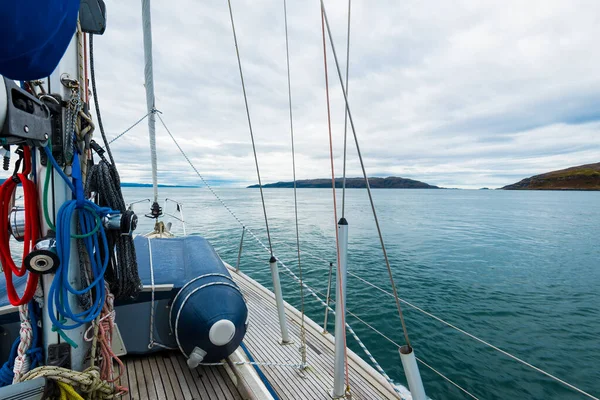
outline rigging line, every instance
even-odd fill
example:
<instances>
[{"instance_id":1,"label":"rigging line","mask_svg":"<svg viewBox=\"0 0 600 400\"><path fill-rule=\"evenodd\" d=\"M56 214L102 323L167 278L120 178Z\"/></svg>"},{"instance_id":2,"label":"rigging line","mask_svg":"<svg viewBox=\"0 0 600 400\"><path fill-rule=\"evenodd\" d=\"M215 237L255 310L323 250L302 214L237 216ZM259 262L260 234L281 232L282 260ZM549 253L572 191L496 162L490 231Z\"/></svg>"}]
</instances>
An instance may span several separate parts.
<instances>
[{"instance_id":1,"label":"rigging line","mask_svg":"<svg viewBox=\"0 0 600 400\"><path fill-rule=\"evenodd\" d=\"M109 146L111 144L123 136L135 127L151 114L154 111L150 111L136 122L124 131L112 139L108 142Z\"/></svg>"},{"instance_id":2,"label":"rigging line","mask_svg":"<svg viewBox=\"0 0 600 400\"><path fill-rule=\"evenodd\" d=\"M426 363L417 357L416 356L417 361L418 361L448 382L453 385L466 394L472 398L478 400L478 398L468 391L453 381L449 378ZM347 312L360 322L385 339L395 346L399 349L402 346L381 332L365 321L357 315L349 311Z\"/></svg>"},{"instance_id":3,"label":"rigging line","mask_svg":"<svg viewBox=\"0 0 600 400\"><path fill-rule=\"evenodd\" d=\"M347 153L347 130L348 114L345 106L344 133L343 156L343 168L342 191L342 218L346 217L345 216L345 205L346 183L346 175ZM347 41L346 64L346 91L350 90L349 89L348 83L349 77L349 65L350 43L351 12L351 0L348 0L348 10L347 33Z\"/></svg>"},{"instance_id":4,"label":"rigging line","mask_svg":"<svg viewBox=\"0 0 600 400\"><path fill-rule=\"evenodd\" d=\"M403 299L400 299L401 302L418 311L461 333L495 350L520 363L536 371L541 373L554 380L594 400L600 400L596 397L553 375L504 350L448 322ZM395 296L390 292L385 290L366 280L355 274L350 274L353 276L376 289L390 296Z\"/></svg>"},{"instance_id":5,"label":"rigging line","mask_svg":"<svg viewBox=\"0 0 600 400\"><path fill-rule=\"evenodd\" d=\"M273 256L273 250L271 242L271 238L269 228L264 196L259 167L255 144L249 109L245 85L243 74L241 61L235 28L231 4L231 0L228 0L228 4L231 23L234 41L240 76L248 123L251 139L255 163L261 198L266 230L271 256Z\"/></svg>"},{"instance_id":6,"label":"rigging line","mask_svg":"<svg viewBox=\"0 0 600 400\"><path fill-rule=\"evenodd\" d=\"M373 365L380 373L390 384L395 392L401 397L400 391L395 384L379 364L372 354L369 351L350 325L346 322L344 322L345 326L348 331L356 341L361 348L369 359ZM303 283L303 285L310 294L324 306L328 307L325 303L315 292L311 287ZM298 278L285 263L278 258L278 261L290 275L294 279L299 282ZM329 308L330 312L335 316L335 311L330 307ZM264 248L268 251L266 247Z\"/></svg>"},{"instance_id":7,"label":"rigging line","mask_svg":"<svg viewBox=\"0 0 600 400\"><path fill-rule=\"evenodd\" d=\"M435 373L448 382L472 398L478 400L478 398L467 390L465 389L437 370L417 357L416 359L422 364L426 367L430 369ZM360 317L347 309L347 313L355 318L364 325L385 339L393 345L400 349L401 345L396 342L380 331L365 321ZM318 290L313 287L306 285L308 290L314 291L324 297L324 294ZM323 300L315 295L315 300L323 304ZM329 309L334 313L334 311L328 305L324 306ZM284 270L284 272L294 278L293 275ZM389 379L387 380L396 388L393 382ZM360 340L357 340L359 346L361 345ZM359 337L355 333L354 332L355 338ZM363 347L364 351L368 352L368 350ZM349 323L348 328L350 329Z\"/></svg>"},{"instance_id":8,"label":"rigging line","mask_svg":"<svg viewBox=\"0 0 600 400\"><path fill-rule=\"evenodd\" d=\"M95 74L94 49L94 34L90 34L89 42L90 56L90 74L92 86L92 90L98 124L105 147L110 159L111 165L116 166L106 135L102 121L99 103L98 98Z\"/></svg>"},{"instance_id":9,"label":"rigging line","mask_svg":"<svg viewBox=\"0 0 600 400\"><path fill-rule=\"evenodd\" d=\"M332 186L334 217L335 231L337 260L337 284L340 289L340 293L342 300L345 296L345 293L343 293L340 258L337 210L335 180L335 175L333 155L332 133L331 124L330 102L329 91L328 71L327 64L327 51L325 33L324 9L322 8L321 13L323 50L324 62L325 82L327 109L328 130L329 138L330 161L332 178ZM347 356L346 333L344 329L343 335L344 345L344 355L346 382L346 387L349 387L349 376ZM345 325L345 315L344 308L345 302L337 300L340 307L342 325Z\"/></svg>"},{"instance_id":10,"label":"rigging line","mask_svg":"<svg viewBox=\"0 0 600 400\"><path fill-rule=\"evenodd\" d=\"M270 250L256 234L248 227L244 223L219 196L208 182L198 170L187 155L183 149L179 144L165 123L160 114L161 113L156 113L161 123L167 132L182 155L197 175L202 181L205 185L215 197L221 204L230 214L251 236L251 237L265 249L270 252Z\"/></svg>"},{"instance_id":11,"label":"rigging line","mask_svg":"<svg viewBox=\"0 0 600 400\"><path fill-rule=\"evenodd\" d=\"M237 216L218 195L199 172L179 144L166 125L159 114L157 114L163 126L185 159L202 181L215 197L234 218L241 226L246 228L246 230L257 243L268 252L270 252L270 250L256 234L241 221ZM378 370L390 383L393 387L395 391L399 393L399 391L393 382L377 362L372 355L368 358ZM304 283L301 284L307 291L311 295L321 302L321 304L327 306L324 302L309 286ZM287 265L285 265L280 259L276 259L292 277L294 279L299 282L299 280ZM358 343L362 343L360 339L352 329L348 323L346 323L346 327ZM370 354L363 344L362 348L369 357ZM330 312L335 315L335 311L329 307Z\"/></svg>"},{"instance_id":12,"label":"rigging line","mask_svg":"<svg viewBox=\"0 0 600 400\"><path fill-rule=\"evenodd\" d=\"M478 400L478 398L467 390L462 387L440 372L422 360L418 358L416 359L426 367L430 369L435 373L448 382L472 398ZM400 349L401 345L365 321L360 317L347 309L347 313L355 318L364 325L385 339L393 345ZM321 295L324 296L324 294L318 290L306 284L307 290L312 291ZM323 300L314 294L312 295L315 296L315 300L323 304ZM296 278L291 274L284 270L285 273L289 275L293 278ZM327 305L324 306L329 309L334 313L333 309ZM368 352L367 348L363 348L364 350ZM357 339L357 340L360 346L360 340ZM389 380L392 385L394 383L390 380ZM284 264L279 260L282 265ZM355 339L357 336L355 333Z\"/></svg>"},{"instance_id":13,"label":"rigging line","mask_svg":"<svg viewBox=\"0 0 600 400\"><path fill-rule=\"evenodd\" d=\"M290 68L289 45L287 14L287 1L283 0L284 10L285 31L286 47L287 76L288 86L289 113L290 123L291 147L292 156L293 178L295 223L297 251L298 265L300 284L301 310L301 336L302 348L301 352L302 360L302 364L306 364L306 344L305 321L304 296L302 267L301 262L300 244L299 235L298 210L297 194L296 171L295 154L292 105L292 98Z\"/></svg>"},{"instance_id":14,"label":"rigging line","mask_svg":"<svg viewBox=\"0 0 600 400\"><path fill-rule=\"evenodd\" d=\"M375 207L368 178L359 145L355 127L351 112L349 106L348 99L341 72L330 27L325 8L324 1L320 0L323 18L327 27L328 35L335 61L336 68L344 98L345 104L353 135L361 167L363 174L368 195L376 226L389 277L394 294L399 316L401 323L406 344L411 347L403 314L392 272L389 260L384 242Z\"/></svg>"},{"instance_id":15,"label":"rigging line","mask_svg":"<svg viewBox=\"0 0 600 400\"><path fill-rule=\"evenodd\" d=\"M456 383L449 378L444 375L419 358L415 357L417 361L428 368L448 382L472 398L476 400L480 399L474 395L466 390Z\"/></svg>"}]
</instances>

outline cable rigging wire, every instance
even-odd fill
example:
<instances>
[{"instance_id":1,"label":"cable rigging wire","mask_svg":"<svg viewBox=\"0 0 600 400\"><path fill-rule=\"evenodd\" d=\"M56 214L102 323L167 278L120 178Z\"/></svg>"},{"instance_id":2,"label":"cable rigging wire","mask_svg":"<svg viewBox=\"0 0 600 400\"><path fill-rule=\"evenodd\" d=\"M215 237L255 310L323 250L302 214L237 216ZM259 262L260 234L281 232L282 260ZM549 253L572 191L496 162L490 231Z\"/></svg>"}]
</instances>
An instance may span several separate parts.
<instances>
[{"instance_id":1,"label":"cable rigging wire","mask_svg":"<svg viewBox=\"0 0 600 400\"><path fill-rule=\"evenodd\" d=\"M401 323L406 344L411 347L405 322L402 310L388 257L375 207L367 174L365 168L357 137L356 130L349 105L347 95L342 76L332 35L323 0L320 0L321 4L322 15L326 25L332 52L334 56L336 68L343 94L346 108L352 131L356 147L371 206L380 242L394 295Z\"/></svg>"},{"instance_id":2,"label":"cable rigging wire","mask_svg":"<svg viewBox=\"0 0 600 400\"><path fill-rule=\"evenodd\" d=\"M292 98L290 68L289 45L287 14L287 1L283 0L284 10L285 31L286 47L287 76L288 88L289 113L290 125L291 147L292 158L294 205L295 219L296 241L300 286L301 308L301 348L302 364L306 365L306 342L305 323L304 292L301 259L299 234L298 211L296 172L293 122Z\"/></svg>"},{"instance_id":3,"label":"cable rigging wire","mask_svg":"<svg viewBox=\"0 0 600 400\"><path fill-rule=\"evenodd\" d=\"M239 50L232 11L231 0L228 0L228 4L231 23L235 47L243 93L249 129L252 145L260 192L265 224L271 257L272 260L274 258L268 221L264 196L260 173L253 132L250 115L246 91L242 68L241 60Z\"/></svg>"},{"instance_id":4,"label":"cable rigging wire","mask_svg":"<svg viewBox=\"0 0 600 400\"><path fill-rule=\"evenodd\" d=\"M327 53L325 33L325 24L323 8L321 14L322 30L323 52L325 79L326 98L329 141L330 160L332 179L332 189L335 231L337 258L337 285L339 286L342 299L345 295L342 291L342 283L340 257L338 225L335 180L335 175L333 155L333 150L330 107L329 88L327 60ZM349 387L349 375L347 357L347 351L345 329L343 333L344 347L344 355L346 387ZM342 321L342 325L345 326L344 302L337 299L340 309Z\"/></svg>"},{"instance_id":5,"label":"cable rigging wire","mask_svg":"<svg viewBox=\"0 0 600 400\"><path fill-rule=\"evenodd\" d=\"M345 109L344 129L343 154L343 168L342 191L342 218L346 217L345 216L345 206L346 184L346 177L347 155L347 130L348 114L346 106ZM351 0L348 0L348 10L347 33L347 41L346 64L346 92L348 96L349 87L348 85L349 77L349 65L350 43L351 14Z\"/></svg>"},{"instance_id":6,"label":"cable rigging wire","mask_svg":"<svg viewBox=\"0 0 600 400\"><path fill-rule=\"evenodd\" d=\"M126 206L120 185L120 177L109 144L123 135L151 114L149 112L132 126L110 142L107 139L102 121L96 85L94 57L93 34L90 34L90 65L92 89L97 118L105 150L109 154L110 163L105 159L102 148L95 150L101 159L99 163L91 167L85 187L85 191L88 196L92 192L101 193L99 204L121 212L125 212ZM119 232L109 232L105 233L109 241L108 245L111 255L107 278L110 284L110 289L117 299L135 297L141 289L142 284L139 275L134 243L132 235L123 235Z\"/></svg>"}]
</instances>

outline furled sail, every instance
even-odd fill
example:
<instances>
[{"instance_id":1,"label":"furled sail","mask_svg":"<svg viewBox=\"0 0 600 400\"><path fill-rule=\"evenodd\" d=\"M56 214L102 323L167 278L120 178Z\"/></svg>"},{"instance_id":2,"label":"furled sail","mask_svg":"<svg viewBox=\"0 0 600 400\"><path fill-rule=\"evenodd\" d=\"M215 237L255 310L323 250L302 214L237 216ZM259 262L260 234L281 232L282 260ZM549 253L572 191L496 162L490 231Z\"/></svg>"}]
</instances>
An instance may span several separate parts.
<instances>
[{"instance_id":1,"label":"furled sail","mask_svg":"<svg viewBox=\"0 0 600 400\"><path fill-rule=\"evenodd\" d=\"M0 37L4 38L0 42L0 75L15 80L33 80L49 76L57 66L68 46L76 29L80 0L20 0L18 1L0 1Z\"/></svg>"}]
</instances>

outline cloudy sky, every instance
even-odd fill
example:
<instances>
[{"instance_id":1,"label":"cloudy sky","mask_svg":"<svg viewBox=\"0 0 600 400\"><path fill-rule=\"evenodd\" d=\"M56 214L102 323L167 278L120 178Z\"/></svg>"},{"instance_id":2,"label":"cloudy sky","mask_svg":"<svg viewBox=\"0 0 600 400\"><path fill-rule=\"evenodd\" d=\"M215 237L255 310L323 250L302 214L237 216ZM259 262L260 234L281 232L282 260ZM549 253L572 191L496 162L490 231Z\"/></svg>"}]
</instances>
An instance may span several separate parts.
<instances>
[{"instance_id":1,"label":"cloudy sky","mask_svg":"<svg viewBox=\"0 0 600 400\"><path fill-rule=\"evenodd\" d=\"M470 0L391 0L352 1L349 98L369 176L403 176L447 187L498 187L540 172L600 161L600 55L596 50L600 41L600 3L594 0L492 1ZM166 122L204 177L234 187L257 182L226 0L152 0L156 100ZM232 0L237 32L263 182L292 179L286 69L283 0ZM292 88L298 179L326 177L330 174L319 1L288 0L288 13ZM110 137L117 135L146 113L140 1L109 1L107 33L95 40L97 77L105 126ZM115 152L124 181L151 182L145 122L115 143ZM161 183L200 184L162 128L157 129ZM341 175L344 116L343 99L332 55L328 52L336 174ZM326 2L340 60L345 68L347 1L331 0ZM351 141L347 175L359 176L361 170Z\"/></svg>"}]
</instances>

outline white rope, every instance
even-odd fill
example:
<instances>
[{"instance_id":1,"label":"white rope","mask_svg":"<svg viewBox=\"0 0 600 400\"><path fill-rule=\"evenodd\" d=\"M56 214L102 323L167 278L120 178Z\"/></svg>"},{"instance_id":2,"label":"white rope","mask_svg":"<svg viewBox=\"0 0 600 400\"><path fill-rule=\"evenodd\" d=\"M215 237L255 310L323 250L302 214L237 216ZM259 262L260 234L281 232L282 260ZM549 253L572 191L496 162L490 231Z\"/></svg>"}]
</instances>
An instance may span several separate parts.
<instances>
[{"instance_id":1,"label":"white rope","mask_svg":"<svg viewBox=\"0 0 600 400\"><path fill-rule=\"evenodd\" d=\"M232 364L237 365L251 365L255 366L274 367L290 367L300 369L305 369L307 366L307 364L280 363L276 362L251 362L241 361L239 362L232 362ZM199 366L222 366L228 364L224 362L219 362L217 363L200 363Z\"/></svg>"},{"instance_id":2,"label":"white rope","mask_svg":"<svg viewBox=\"0 0 600 400\"><path fill-rule=\"evenodd\" d=\"M13 384L21 381L23 375L29 371L30 367L30 358L26 353L31 347L33 334L29 315L28 304L19 305L19 314L21 323L20 328L20 342L17 351L17 356L15 359L13 371L14 373Z\"/></svg>"},{"instance_id":3,"label":"white rope","mask_svg":"<svg viewBox=\"0 0 600 400\"><path fill-rule=\"evenodd\" d=\"M171 350L175 350L178 348L170 347L155 341L154 338L154 330L155 308L155 285L154 276L153 259L151 243L151 239L147 238L148 242L149 256L149 261L151 280L151 302L150 325L150 331L148 349L151 349L156 346L164 349Z\"/></svg>"}]
</instances>

